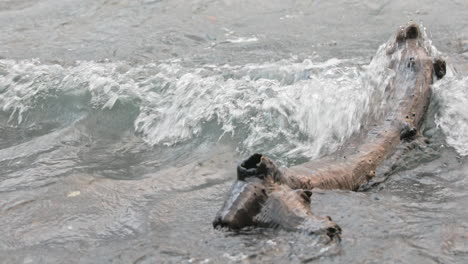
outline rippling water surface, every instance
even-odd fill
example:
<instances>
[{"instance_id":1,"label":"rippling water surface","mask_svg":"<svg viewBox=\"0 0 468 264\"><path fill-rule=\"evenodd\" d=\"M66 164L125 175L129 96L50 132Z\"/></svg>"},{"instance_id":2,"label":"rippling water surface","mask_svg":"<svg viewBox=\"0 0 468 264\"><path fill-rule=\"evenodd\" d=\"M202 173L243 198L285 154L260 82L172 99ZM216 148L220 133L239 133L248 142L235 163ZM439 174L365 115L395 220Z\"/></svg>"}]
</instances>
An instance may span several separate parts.
<instances>
[{"instance_id":1,"label":"rippling water surface","mask_svg":"<svg viewBox=\"0 0 468 264\"><path fill-rule=\"evenodd\" d=\"M468 262L468 132L468 4L464 1L325 1L152 1L107 1L7 0L0 2L0 185L0 258L2 263L183 263L269 262L378 263L464 263ZM211 222L233 181L237 162L253 152L262 152L286 167L328 154L393 107L392 98L383 93L392 73L385 67L386 59L382 47L398 27L411 19L423 23L428 37L448 63L448 75L433 87L433 97L422 132L430 144L413 148L392 176L378 187L365 192L317 191L312 198L312 209L319 215L329 215L344 229L340 244L326 244L318 237L267 229L248 229L238 233L213 230Z\"/></svg>"}]
</instances>

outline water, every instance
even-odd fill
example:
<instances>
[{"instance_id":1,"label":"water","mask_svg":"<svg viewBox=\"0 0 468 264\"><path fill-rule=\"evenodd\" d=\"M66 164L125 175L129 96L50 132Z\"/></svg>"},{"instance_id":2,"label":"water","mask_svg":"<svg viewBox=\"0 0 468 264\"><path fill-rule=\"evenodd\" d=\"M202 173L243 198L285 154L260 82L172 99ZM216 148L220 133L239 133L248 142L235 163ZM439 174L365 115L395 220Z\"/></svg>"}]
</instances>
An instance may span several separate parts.
<instances>
[{"instance_id":1,"label":"water","mask_svg":"<svg viewBox=\"0 0 468 264\"><path fill-rule=\"evenodd\" d=\"M2 263L136 263L314 262L337 263L344 262L467 263L468 257L468 203L466 174L468 163L468 117L465 110L468 102L468 4L464 1L326 1L191 1L33 1L23 0L0 2L0 192L0 258ZM337 191L314 192L311 209L318 215L330 215L343 229L342 243L327 245L318 237L267 229L250 229L237 234L212 229L211 222L234 178L236 162L254 152L261 152L288 166L325 155L340 147L344 141L384 114L393 104L381 93L390 75L378 50L400 26L411 19L424 22L429 37L449 63L448 75L434 86L434 95L422 132L430 141L428 146L414 148L400 165L398 172L377 188L361 193Z\"/></svg>"}]
</instances>

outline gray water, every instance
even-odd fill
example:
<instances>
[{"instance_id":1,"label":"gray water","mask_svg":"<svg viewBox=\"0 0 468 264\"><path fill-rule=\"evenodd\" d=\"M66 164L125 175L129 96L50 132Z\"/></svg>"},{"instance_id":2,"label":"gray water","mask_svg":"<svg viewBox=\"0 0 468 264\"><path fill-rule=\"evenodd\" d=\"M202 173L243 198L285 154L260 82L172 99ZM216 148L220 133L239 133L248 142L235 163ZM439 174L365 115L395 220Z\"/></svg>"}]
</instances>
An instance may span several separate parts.
<instances>
[{"instance_id":1,"label":"gray water","mask_svg":"<svg viewBox=\"0 0 468 264\"><path fill-rule=\"evenodd\" d=\"M221 1L141 0L137 1L3 0L0 4L0 185L0 263L227 263L288 262L353 263L468 263L468 157L468 1L435 1ZM326 244L318 237L276 230L255 228L236 233L212 228L211 223L234 179L236 164L252 152L262 152L287 167L330 153L392 106L381 94L389 75L379 51L398 27L412 19L425 25L428 38L449 64L448 75L435 85L432 101L422 132L430 144L413 149L386 182L366 192L314 191L311 210L318 215L329 215L343 230L341 243Z\"/></svg>"}]
</instances>

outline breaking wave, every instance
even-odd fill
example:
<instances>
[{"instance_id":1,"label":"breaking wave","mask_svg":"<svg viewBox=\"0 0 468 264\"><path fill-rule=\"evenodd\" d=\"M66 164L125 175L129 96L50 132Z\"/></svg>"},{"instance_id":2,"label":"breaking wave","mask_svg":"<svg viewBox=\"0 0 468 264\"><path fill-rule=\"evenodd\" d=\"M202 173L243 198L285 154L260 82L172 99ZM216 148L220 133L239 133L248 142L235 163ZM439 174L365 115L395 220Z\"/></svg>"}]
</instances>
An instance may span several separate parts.
<instances>
[{"instance_id":1,"label":"breaking wave","mask_svg":"<svg viewBox=\"0 0 468 264\"><path fill-rule=\"evenodd\" d=\"M32 128L46 124L53 129L68 126L99 111L109 111L114 114L109 122L101 122L100 126L108 126L109 132L118 126L122 129L130 129L151 146L167 146L202 141L220 141L232 143L240 153L262 152L284 161L286 156L292 161L303 158L313 158L332 151L359 129L366 121L383 113L386 106L383 91L392 74L386 67L383 44L367 70L360 60L347 60L331 59L324 62L284 60L276 62L238 66L222 65L205 65L194 69L178 61L168 61L135 66L124 62L104 62L82 61L70 66L44 64L37 60L26 60L22 61L0 60L0 101L2 126ZM132 122L118 122L130 118Z\"/></svg>"}]
</instances>

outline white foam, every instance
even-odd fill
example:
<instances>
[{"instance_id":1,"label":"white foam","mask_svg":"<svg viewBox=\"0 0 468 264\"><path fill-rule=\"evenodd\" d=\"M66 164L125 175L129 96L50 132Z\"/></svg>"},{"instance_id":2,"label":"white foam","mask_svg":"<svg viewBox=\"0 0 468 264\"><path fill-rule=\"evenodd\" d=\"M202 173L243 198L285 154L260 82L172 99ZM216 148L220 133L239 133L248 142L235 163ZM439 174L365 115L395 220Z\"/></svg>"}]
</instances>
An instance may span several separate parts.
<instances>
[{"instance_id":1,"label":"white foam","mask_svg":"<svg viewBox=\"0 0 468 264\"><path fill-rule=\"evenodd\" d=\"M391 75L386 66L386 57L377 55L368 71L349 61L334 59L322 62L307 60L296 62L288 60L259 64L250 64L241 66L209 65L197 68L184 67L179 60L135 66L122 62L99 63L90 61L77 62L74 66L45 65L37 61L18 61L4 60L0 61L0 102L2 111L10 114L10 124L21 124L29 114L42 111L40 99L48 105L71 96L79 98L66 106L66 111L53 111L48 115L60 115L67 111L73 112L83 108L112 110L117 102L133 102L140 111L134 122L134 129L148 144L169 146L193 140L202 136L211 135L219 139L232 138L240 153L262 152L277 158L285 156L292 158L304 157L313 158L333 150L360 128L361 122L371 115L375 117L387 107L382 101L383 90ZM67 118L79 118L71 114L66 114ZM221 130L210 125L215 123ZM21 76L20 81L16 80L15 76Z\"/></svg>"},{"instance_id":2,"label":"white foam","mask_svg":"<svg viewBox=\"0 0 468 264\"><path fill-rule=\"evenodd\" d=\"M434 94L439 101L439 110L436 116L436 123L442 130L446 136L447 143L454 147L459 154L464 156L468 155L468 113L467 109L468 103L468 77L462 77L452 76L448 75L434 85Z\"/></svg>"},{"instance_id":3,"label":"white foam","mask_svg":"<svg viewBox=\"0 0 468 264\"><path fill-rule=\"evenodd\" d=\"M227 39L226 42L233 43L242 43L257 42L259 39L256 37L236 37L238 38Z\"/></svg>"}]
</instances>

